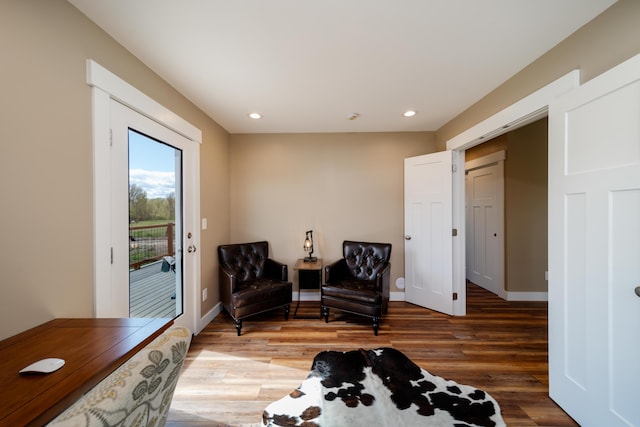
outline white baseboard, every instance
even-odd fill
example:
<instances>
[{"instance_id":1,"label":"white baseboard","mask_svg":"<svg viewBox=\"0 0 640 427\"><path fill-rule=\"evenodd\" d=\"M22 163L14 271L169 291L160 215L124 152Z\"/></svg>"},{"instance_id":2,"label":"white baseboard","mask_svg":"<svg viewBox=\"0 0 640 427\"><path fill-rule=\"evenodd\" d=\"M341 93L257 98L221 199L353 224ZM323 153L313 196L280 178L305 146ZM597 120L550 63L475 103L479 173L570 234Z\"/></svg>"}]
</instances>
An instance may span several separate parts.
<instances>
[{"instance_id":1,"label":"white baseboard","mask_svg":"<svg viewBox=\"0 0 640 427\"><path fill-rule=\"evenodd\" d=\"M221 313L223 309L222 303L218 302L214 307L201 318L198 326L198 330L193 332L196 335L202 331L210 322L214 320L217 315Z\"/></svg>"},{"instance_id":2,"label":"white baseboard","mask_svg":"<svg viewBox=\"0 0 640 427\"><path fill-rule=\"evenodd\" d=\"M300 297L300 301L320 301L320 295L319 291L311 290L303 290ZM405 301L405 292L390 292L390 301ZM298 291L293 291L292 298L293 302L297 301L298 295Z\"/></svg>"},{"instance_id":3,"label":"white baseboard","mask_svg":"<svg viewBox=\"0 0 640 427\"><path fill-rule=\"evenodd\" d=\"M507 301L548 301L548 292L507 292Z\"/></svg>"},{"instance_id":4,"label":"white baseboard","mask_svg":"<svg viewBox=\"0 0 640 427\"><path fill-rule=\"evenodd\" d=\"M303 290L300 295L300 301L320 301L320 291L318 290ZM292 301L297 303L298 299L298 291L293 291L292 296Z\"/></svg>"},{"instance_id":5,"label":"white baseboard","mask_svg":"<svg viewBox=\"0 0 640 427\"><path fill-rule=\"evenodd\" d=\"M390 292L390 301L405 301L405 292Z\"/></svg>"}]
</instances>

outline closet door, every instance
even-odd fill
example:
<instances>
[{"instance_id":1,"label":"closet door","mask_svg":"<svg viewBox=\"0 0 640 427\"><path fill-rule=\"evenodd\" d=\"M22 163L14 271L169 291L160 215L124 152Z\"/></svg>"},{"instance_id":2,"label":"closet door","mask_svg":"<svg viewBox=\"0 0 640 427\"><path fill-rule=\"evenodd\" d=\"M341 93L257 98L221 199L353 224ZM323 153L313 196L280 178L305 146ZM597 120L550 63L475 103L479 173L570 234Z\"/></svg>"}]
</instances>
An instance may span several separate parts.
<instances>
[{"instance_id":1,"label":"closet door","mask_svg":"<svg viewBox=\"0 0 640 427\"><path fill-rule=\"evenodd\" d=\"M466 265L467 279L501 297L506 299L506 292L504 287L504 151L466 163L465 189L466 203Z\"/></svg>"},{"instance_id":2,"label":"closet door","mask_svg":"<svg viewBox=\"0 0 640 427\"><path fill-rule=\"evenodd\" d=\"M582 426L640 426L637 386L640 376L640 296L636 291L640 285L640 56L637 56L551 103L549 113L549 365L550 396Z\"/></svg>"}]
</instances>

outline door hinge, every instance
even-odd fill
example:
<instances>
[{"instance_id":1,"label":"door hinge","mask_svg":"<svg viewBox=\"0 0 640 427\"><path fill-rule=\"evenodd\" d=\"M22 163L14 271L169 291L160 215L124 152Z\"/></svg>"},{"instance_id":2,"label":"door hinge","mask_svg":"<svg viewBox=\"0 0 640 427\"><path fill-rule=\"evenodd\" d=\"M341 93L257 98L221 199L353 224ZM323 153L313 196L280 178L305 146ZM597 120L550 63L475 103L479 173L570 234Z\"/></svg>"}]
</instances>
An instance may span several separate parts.
<instances>
[{"instance_id":1,"label":"door hinge","mask_svg":"<svg viewBox=\"0 0 640 427\"><path fill-rule=\"evenodd\" d=\"M113 145L113 132L111 128L109 131L109 144L111 148Z\"/></svg>"},{"instance_id":2,"label":"door hinge","mask_svg":"<svg viewBox=\"0 0 640 427\"><path fill-rule=\"evenodd\" d=\"M458 298L458 293L453 293L453 299L455 302Z\"/></svg>"},{"instance_id":3,"label":"door hinge","mask_svg":"<svg viewBox=\"0 0 640 427\"><path fill-rule=\"evenodd\" d=\"M456 237L458 234L458 233L457 229L453 228L455 229L452 229L452 236Z\"/></svg>"},{"instance_id":4,"label":"door hinge","mask_svg":"<svg viewBox=\"0 0 640 427\"><path fill-rule=\"evenodd\" d=\"M110 250L110 262L113 266L114 260L113 251L113 247L111 247Z\"/></svg>"},{"instance_id":5,"label":"door hinge","mask_svg":"<svg viewBox=\"0 0 640 427\"><path fill-rule=\"evenodd\" d=\"M453 173L457 172L457 164L452 164L452 171Z\"/></svg>"}]
</instances>

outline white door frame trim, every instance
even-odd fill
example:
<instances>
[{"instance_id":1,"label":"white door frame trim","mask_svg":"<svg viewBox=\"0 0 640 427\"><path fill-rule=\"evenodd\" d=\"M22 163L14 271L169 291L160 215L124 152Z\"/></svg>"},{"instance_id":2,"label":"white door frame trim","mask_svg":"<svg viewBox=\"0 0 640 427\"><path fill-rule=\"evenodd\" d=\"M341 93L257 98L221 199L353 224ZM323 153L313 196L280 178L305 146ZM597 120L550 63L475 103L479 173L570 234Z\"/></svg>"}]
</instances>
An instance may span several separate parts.
<instances>
[{"instance_id":1,"label":"white door frame trim","mask_svg":"<svg viewBox=\"0 0 640 427\"><path fill-rule=\"evenodd\" d=\"M502 150L497 152L489 154L473 160L465 162L465 171L470 171L479 168L485 167L495 163L501 162L506 160L506 150Z\"/></svg>"},{"instance_id":2,"label":"white door frame trim","mask_svg":"<svg viewBox=\"0 0 640 427\"><path fill-rule=\"evenodd\" d=\"M485 141L533 122L547 115L549 103L554 99L580 86L580 70L574 70L570 72L488 118L457 135L446 142L446 150L466 150Z\"/></svg>"},{"instance_id":3,"label":"white door frame trim","mask_svg":"<svg viewBox=\"0 0 640 427\"><path fill-rule=\"evenodd\" d=\"M101 306L101 301L110 301L110 286L106 285L111 283L111 256L109 247L100 242L110 241L110 228L104 224L111 224L111 184L109 163L103 160L110 158L110 143L111 139L110 122L110 103L113 99L190 140L202 144L202 131L191 124L89 58L86 62L86 73L87 83L92 89L93 139L93 194L94 254L94 317L110 317L110 307ZM200 278L198 274L195 292L193 329L199 328L200 310L198 295ZM199 216L199 203L196 202L196 211ZM192 184L199 186L199 181ZM195 265L199 270L199 262ZM199 193L199 187L194 190ZM193 330L196 334L199 330Z\"/></svg>"},{"instance_id":4,"label":"white door frame trim","mask_svg":"<svg viewBox=\"0 0 640 427\"><path fill-rule=\"evenodd\" d=\"M153 120L195 142L202 143L202 134L201 130L194 126L137 89L91 59L88 59L86 64L87 84L93 88L101 90L109 94L110 98L114 99L143 115Z\"/></svg>"},{"instance_id":5,"label":"white door frame trim","mask_svg":"<svg viewBox=\"0 0 640 427\"><path fill-rule=\"evenodd\" d=\"M446 141L446 149L460 152L464 154L464 150L480 144L485 141L528 124L546 116L548 112L549 103L554 99L580 86L580 70L574 70L561 77L497 113ZM466 315L465 244L466 240L465 229L465 181L463 173L454 173L453 178L453 227L459 231L453 242L453 291L458 294L458 299L454 301L454 315ZM462 164L457 166L464 166L464 155L460 156Z\"/></svg>"}]
</instances>

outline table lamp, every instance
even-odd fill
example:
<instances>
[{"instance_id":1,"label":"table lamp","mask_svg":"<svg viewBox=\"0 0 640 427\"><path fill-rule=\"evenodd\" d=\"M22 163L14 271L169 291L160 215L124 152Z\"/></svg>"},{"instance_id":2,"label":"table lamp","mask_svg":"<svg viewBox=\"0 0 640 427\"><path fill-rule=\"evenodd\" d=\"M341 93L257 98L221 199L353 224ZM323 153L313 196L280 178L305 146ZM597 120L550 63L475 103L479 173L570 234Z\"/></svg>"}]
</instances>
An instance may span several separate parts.
<instances>
[{"instance_id":1,"label":"table lamp","mask_svg":"<svg viewBox=\"0 0 640 427\"><path fill-rule=\"evenodd\" d=\"M305 252L309 252L308 256L304 258L303 262L315 262L317 261L317 257L313 257L313 250L314 252L313 243L313 234L312 230L308 230L310 231L306 231L306 234L303 248Z\"/></svg>"}]
</instances>

